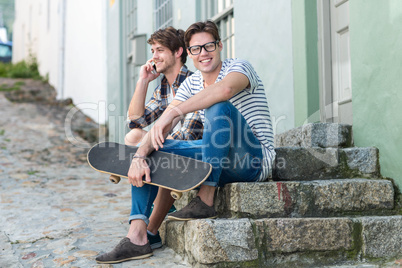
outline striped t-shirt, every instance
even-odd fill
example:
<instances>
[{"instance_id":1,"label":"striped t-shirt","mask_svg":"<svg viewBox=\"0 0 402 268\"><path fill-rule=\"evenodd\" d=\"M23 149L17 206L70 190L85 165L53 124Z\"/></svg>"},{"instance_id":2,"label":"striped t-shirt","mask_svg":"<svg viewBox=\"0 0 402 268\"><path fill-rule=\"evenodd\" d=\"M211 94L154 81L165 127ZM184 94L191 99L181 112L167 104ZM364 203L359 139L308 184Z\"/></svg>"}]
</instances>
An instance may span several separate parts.
<instances>
[{"instance_id":1,"label":"striped t-shirt","mask_svg":"<svg viewBox=\"0 0 402 268\"><path fill-rule=\"evenodd\" d=\"M272 167L275 156L274 145L274 137L268 104L262 82L252 66L248 61L237 59L227 59L222 63L222 67L215 83L219 82L227 75L232 72L236 72L244 74L249 79L250 87L243 90L238 93L229 100L238 110L242 114L255 136L260 142L263 148L263 169L259 181L263 181L272 175ZM198 70L184 81L179 88L174 99L181 101L185 101L200 91L204 89L202 73ZM200 114L203 124L205 121L204 110L200 110Z\"/></svg>"}]
</instances>

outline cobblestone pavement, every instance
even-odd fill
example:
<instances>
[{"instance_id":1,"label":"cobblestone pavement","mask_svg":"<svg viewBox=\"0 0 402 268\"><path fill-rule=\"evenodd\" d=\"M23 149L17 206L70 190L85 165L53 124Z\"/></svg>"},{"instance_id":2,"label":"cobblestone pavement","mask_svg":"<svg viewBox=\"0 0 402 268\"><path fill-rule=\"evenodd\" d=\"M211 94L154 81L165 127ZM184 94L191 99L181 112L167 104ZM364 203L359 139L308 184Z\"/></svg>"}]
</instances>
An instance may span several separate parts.
<instances>
[{"instance_id":1,"label":"cobblestone pavement","mask_svg":"<svg viewBox=\"0 0 402 268\"><path fill-rule=\"evenodd\" d=\"M117 185L109 183L107 175L98 173L90 168L86 161L86 152L90 144L77 137L75 141L82 147L72 145L66 137L64 126L65 116L58 114L56 110L44 105L28 103L11 103L0 92L0 263L0 267L159 267L189 267L187 263L170 249L165 247L154 252L154 256L150 258L116 265L98 265L94 259L100 252L111 250L128 231L127 217L130 211L130 189L128 183L123 181Z\"/></svg>"}]
</instances>

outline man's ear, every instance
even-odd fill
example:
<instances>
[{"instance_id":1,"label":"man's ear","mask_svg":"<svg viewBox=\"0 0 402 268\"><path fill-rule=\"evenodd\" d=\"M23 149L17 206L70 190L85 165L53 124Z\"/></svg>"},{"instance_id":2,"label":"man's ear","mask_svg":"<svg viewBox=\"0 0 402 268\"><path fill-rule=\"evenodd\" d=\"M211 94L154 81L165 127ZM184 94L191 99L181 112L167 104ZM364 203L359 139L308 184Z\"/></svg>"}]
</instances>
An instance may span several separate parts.
<instances>
[{"instance_id":1,"label":"man's ear","mask_svg":"<svg viewBox=\"0 0 402 268\"><path fill-rule=\"evenodd\" d=\"M187 56L190 58L192 58L192 55L188 49L186 49L187 51Z\"/></svg>"},{"instance_id":2,"label":"man's ear","mask_svg":"<svg viewBox=\"0 0 402 268\"><path fill-rule=\"evenodd\" d=\"M218 45L220 53L223 49L223 45L222 41L219 41Z\"/></svg>"},{"instance_id":3,"label":"man's ear","mask_svg":"<svg viewBox=\"0 0 402 268\"><path fill-rule=\"evenodd\" d=\"M176 51L176 57L179 58L180 58L183 52L183 48L182 47L178 47L180 48Z\"/></svg>"}]
</instances>

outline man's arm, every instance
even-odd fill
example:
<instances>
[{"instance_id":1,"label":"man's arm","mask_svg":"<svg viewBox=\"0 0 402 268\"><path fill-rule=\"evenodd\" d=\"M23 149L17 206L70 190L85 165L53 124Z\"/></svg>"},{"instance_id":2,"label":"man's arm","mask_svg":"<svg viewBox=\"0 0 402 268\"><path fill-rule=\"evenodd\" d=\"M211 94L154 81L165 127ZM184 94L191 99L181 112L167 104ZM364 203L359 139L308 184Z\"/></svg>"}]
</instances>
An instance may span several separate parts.
<instances>
[{"instance_id":1,"label":"man's arm","mask_svg":"<svg viewBox=\"0 0 402 268\"><path fill-rule=\"evenodd\" d=\"M153 132L154 127L151 128L151 129L144 137L141 141L141 144L136 153L142 156L146 156L148 155L155 149L152 142L154 134L154 130ZM166 126L163 131L164 138L168 135L169 131L174 128L179 121L181 117L179 116L170 121ZM161 119L165 113L172 109L173 109L183 102L177 100L173 100L166 109L162 115Z\"/></svg>"},{"instance_id":2,"label":"man's arm","mask_svg":"<svg viewBox=\"0 0 402 268\"><path fill-rule=\"evenodd\" d=\"M143 158L150 154L153 150L157 150L163 147L164 140L170 130L175 126L182 116L190 112L207 108L216 103L228 100L242 90L248 87L250 83L248 79L244 74L234 72L229 74L219 82L208 87L198 93L187 100L183 102L176 100L172 101L172 102L152 128L144 137L136 154L137 158L133 158L128 174L129 181L133 186L142 187L144 184L142 180L144 175L147 182L151 182L149 166Z\"/></svg>"},{"instance_id":3,"label":"man's arm","mask_svg":"<svg viewBox=\"0 0 402 268\"><path fill-rule=\"evenodd\" d=\"M129 106L128 113L128 118L133 121L143 116L144 115L145 105L145 100L149 82L140 79L140 80L137 81L137 84Z\"/></svg>"},{"instance_id":4,"label":"man's arm","mask_svg":"<svg viewBox=\"0 0 402 268\"><path fill-rule=\"evenodd\" d=\"M159 76L159 74L154 74L151 72L153 69L151 62L153 60L148 60L146 64L142 66L140 70L139 79L137 82L135 90L129 106L128 112L128 116L130 120L136 120L144 115L145 107L145 101L146 95L148 88L149 82L153 80Z\"/></svg>"},{"instance_id":5,"label":"man's arm","mask_svg":"<svg viewBox=\"0 0 402 268\"><path fill-rule=\"evenodd\" d=\"M150 182L151 180L150 175L150 171L149 167L144 158L147 156L155 149L153 145L152 138L155 135L152 128L144 137L141 141L141 144L132 160L128 174L128 178L131 185L138 187L142 187L144 184L142 179L145 175L145 181ZM181 117L177 117L165 128L164 135L164 139L170 130L177 124ZM181 102L177 100L173 100L167 108L164 113L167 111L180 104Z\"/></svg>"},{"instance_id":6,"label":"man's arm","mask_svg":"<svg viewBox=\"0 0 402 268\"><path fill-rule=\"evenodd\" d=\"M155 149L162 148L165 136L164 129L175 120L188 113L207 108L217 103L228 100L244 89L250 86L250 82L246 75L236 72L229 73L229 74L219 82L209 86L187 100L171 107L171 109L165 111L152 129L155 134L154 134L152 143Z\"/></svg>"}]
</instances>

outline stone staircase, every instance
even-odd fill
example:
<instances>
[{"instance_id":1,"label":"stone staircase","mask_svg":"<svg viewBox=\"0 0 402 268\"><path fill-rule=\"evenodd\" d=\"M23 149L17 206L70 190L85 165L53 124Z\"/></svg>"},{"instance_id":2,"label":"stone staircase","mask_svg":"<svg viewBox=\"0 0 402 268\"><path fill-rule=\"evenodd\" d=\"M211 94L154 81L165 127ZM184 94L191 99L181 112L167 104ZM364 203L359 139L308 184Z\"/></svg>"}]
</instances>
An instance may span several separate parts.
<instances>
[{"instance_id":1,"label":"stone staircase","mask_svg":"<svg viewBox=\"0 0 402 268\"><path fill-rule=\"evenodd\" d=\"M402 223L401 208L395 206L398 193L391 180L380 177L379 154L377 148L353 148L352 128L347 125L320 123L305 125L276 136L277 157L272 181L260 183L237 183L229 184L217 191L215 205L220 218L213 220L197 220L185 222L165 221L161 233L164 243L186 258L195 267L291 267L353 264L369 262L381 262L391 258L402 257ZM197 192L192 191L174 203L178 209L186 205Z\"/></svg>"}]
</instances>

